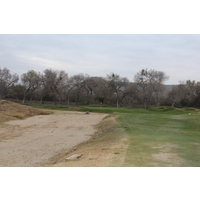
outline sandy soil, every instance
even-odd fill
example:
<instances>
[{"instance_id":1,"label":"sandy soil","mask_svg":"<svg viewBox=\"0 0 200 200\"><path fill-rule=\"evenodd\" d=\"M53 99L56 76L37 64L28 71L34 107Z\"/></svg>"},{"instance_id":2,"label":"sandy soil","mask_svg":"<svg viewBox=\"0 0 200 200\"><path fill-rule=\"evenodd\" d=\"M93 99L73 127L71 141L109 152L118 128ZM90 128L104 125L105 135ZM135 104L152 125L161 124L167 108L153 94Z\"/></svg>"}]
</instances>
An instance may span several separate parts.
<instances>
[{"instance_id":1,"label":"sandy soil","mask_svg":"<svg viewBox=\"0 0 200 200\"><path fill-rule=\"evenodd\" d=\"M36 116L28 118L24 120L17 120L8 122L1 124L0 133L0 166L43 166L47 163L53 158L61 156L67 153L77 145L81 143L90 139L95 132L95 127L107 114L99 114L93 113L87 114L78 112L58 111L54 111L53 110L54 114L48 115Z\"/></svg>"}]
</instances>

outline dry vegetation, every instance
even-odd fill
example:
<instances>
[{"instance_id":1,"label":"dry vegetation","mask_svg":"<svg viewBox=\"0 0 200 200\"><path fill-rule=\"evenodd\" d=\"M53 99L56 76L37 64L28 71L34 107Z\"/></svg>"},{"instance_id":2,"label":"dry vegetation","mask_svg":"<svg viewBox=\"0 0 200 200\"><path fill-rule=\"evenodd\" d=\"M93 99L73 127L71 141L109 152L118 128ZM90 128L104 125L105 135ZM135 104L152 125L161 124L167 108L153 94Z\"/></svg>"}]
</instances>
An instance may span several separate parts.
<instances>
[{"instance_id":1,"label":"dry vegetation","mask_svg":"<svg viewBox=\"0 0 200 200\"><path fill-rule=\"evenodd\" d=\"M22 135L21 133L17 133L15 132L15 128L11 127L5 132L6 131L2 131L5 126L4 122L10 121L13 120L25 119L32 116L39 115L48 115L52 113L51 111L42 110L38 109L32 107L19 104L14 102L3 100L1 102L2 106L2 108L0 111L0 128L1 126L0 135L0 141L2 140L6 140L18 137ZM11 133L13 134L10 134Z\"/></svg>"},{"instance_id":2,"label":"dry vegetation","mask_svg":"<svg viewBox=\"0 0 200 200\"><path fill-rule=\"evenodd\" d=\"M37 115L47 115L52 113L53 112L49 111L38 109L28 106L23 105L9 101L3 100L1 101L2 105L2 110L0 112L0 123L1 123L12 120L19 119L25 119L25 118Z\"/></svg>"}]
</instances>

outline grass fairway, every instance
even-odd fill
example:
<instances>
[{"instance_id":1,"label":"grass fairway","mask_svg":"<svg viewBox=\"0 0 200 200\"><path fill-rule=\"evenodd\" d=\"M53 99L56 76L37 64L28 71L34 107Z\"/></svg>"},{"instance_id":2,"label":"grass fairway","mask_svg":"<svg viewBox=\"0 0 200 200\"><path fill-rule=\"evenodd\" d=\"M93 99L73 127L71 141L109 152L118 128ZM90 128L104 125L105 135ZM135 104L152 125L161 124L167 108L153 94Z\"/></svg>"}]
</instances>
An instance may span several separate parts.
<instances>
[{"instance_id":1,"label":"grass fairway","mask_svg":"<svg viewBox=\"0 0 200 200\"><path fill-rule=\"evenodd\" d=\"M200 117L199 112L195 111L188 113L187 111L179 110L158 111L152 110L148 110L148 111L140 113L140 111L136 112L133 111L131 114L121 114L118 120L123 127L124 127L129 138L129 146L127 152L125 161L124 166L192 166L200 166Z\"/></svg>"},{"instance_id":2,"label":"grass fairway","mask_svg":"<svg viewBox=\"0 0 200 200\"><path fill-rule=\"evenodd\" d=\"M126 153L126 157L123 166L175 166L179 167L184 166L200 167L200 114L198 110L192 109L173 109L169 107L155 108L147 110L140 109L110 108L95 108L85 107L84 109L96 112L107 112L105 113L115 112L119 114L117 120L121 127L128 136L129 145Z\"/></svg>"}]
</instances>

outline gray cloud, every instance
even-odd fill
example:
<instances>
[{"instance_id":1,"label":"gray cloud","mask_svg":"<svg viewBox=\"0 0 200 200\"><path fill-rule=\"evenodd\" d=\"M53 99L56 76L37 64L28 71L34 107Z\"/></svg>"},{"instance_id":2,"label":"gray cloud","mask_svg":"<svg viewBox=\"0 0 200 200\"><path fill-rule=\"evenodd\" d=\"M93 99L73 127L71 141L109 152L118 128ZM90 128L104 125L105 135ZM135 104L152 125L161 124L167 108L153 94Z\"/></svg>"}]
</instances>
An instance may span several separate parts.
<instances>
[{"instance_id":1,"label":"gray cloud","mask_svg":"<svg viewBox=\"0 0 200 200\"><path fill-rule=\"evenodd\" d=\"M26 72L31 69L38 71L42 71L47 68L51 68L60 70L62 69L71 75L79 73L86 73L92 76L105 76L111 72L117 73L132 80L134 75L143 68L154 69L166 72L166 74L170 76L168 83L172 84L176 84L181 80L185 80L189 79L199 81L198 75L200 71L199 67L200 61L199 55L200 51L200 35L114 35L72 35L0 35L0 68L7 67L11 72L21 74Z\"/></svg>"}]
</instances>

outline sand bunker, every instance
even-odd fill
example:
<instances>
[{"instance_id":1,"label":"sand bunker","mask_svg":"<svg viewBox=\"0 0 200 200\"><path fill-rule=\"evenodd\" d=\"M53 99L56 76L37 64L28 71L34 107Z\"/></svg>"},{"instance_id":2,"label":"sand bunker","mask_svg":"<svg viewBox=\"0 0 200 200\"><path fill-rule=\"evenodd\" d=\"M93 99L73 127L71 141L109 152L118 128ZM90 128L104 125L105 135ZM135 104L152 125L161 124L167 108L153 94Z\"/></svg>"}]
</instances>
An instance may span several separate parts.
<instances>
[{"instance_id":1,"label":"sand bunker","mask_svg":"<svg viewBox=\"0 0 200 200\"><path fill-rule=\"evenodd\" d=\"M55 113L51 115L47 115L37 116L31 117L24 120L18 120L7 122L1 125L0 132L0 166L42 166L51 159L51 158L63 153L67 153L69 151L75 146L85 141L90 139L93 134L95 133L95 129L94 125L98 124L107 114L99 114L93 113L87 114L78 112L58 111L52 111Z\"/></svg>"}]
</instances>

